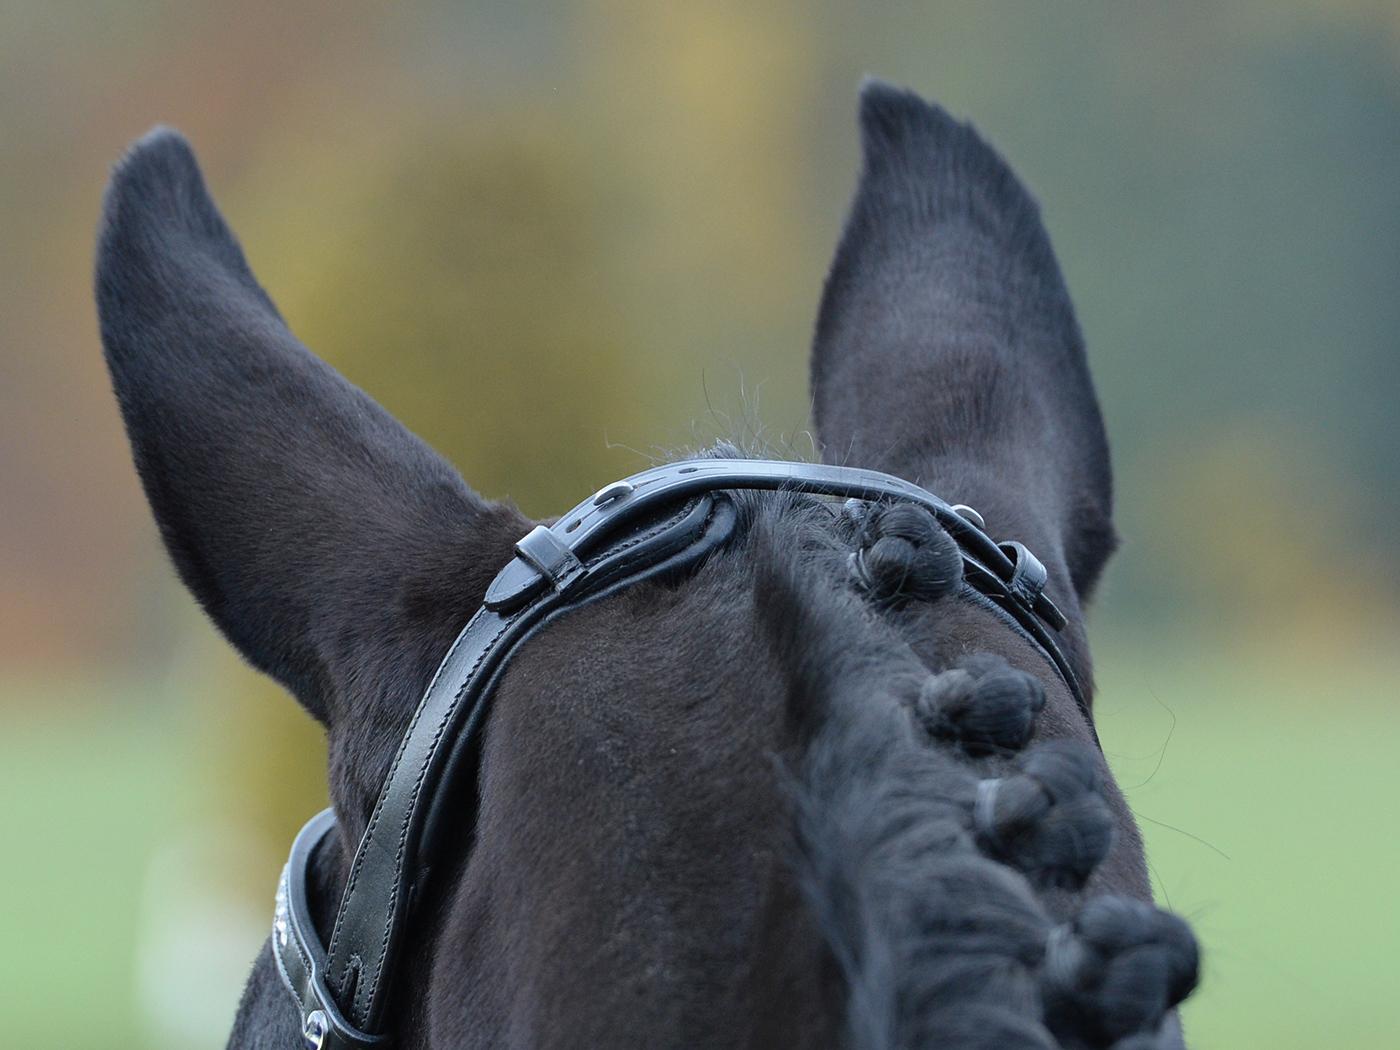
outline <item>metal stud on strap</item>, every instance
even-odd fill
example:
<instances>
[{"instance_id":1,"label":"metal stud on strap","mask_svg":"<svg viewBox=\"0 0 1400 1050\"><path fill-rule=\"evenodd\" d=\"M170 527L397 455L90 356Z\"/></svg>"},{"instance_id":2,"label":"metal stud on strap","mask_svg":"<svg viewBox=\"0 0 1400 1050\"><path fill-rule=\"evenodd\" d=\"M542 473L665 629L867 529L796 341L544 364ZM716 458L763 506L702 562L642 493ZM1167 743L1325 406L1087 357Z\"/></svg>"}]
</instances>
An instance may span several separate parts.
<instances>
[{"instance_id":1,"label":"metal stud on strap","mask_svg":"<svg viewBox=\"0 0 1400 1050\"><path fill-rule=\"evenodd\" d=\"M975 508L965 504L953 504L951 509L961 517L969 522L979 529L985 531L986 525L984 518Z\"/></svg>"},{"instance_id":2,"label":"metal stud on strap","mask_svg":"<svg viewBox=\"0 0 1400 1050\"><path fill-rule=\"evenodd\" d=\"M306 1019L302 1033L302 1044L303 1050L322 1050L329 1027L328 1019L322 1010L313 1010Z\"/></svg>"}]
</instances>

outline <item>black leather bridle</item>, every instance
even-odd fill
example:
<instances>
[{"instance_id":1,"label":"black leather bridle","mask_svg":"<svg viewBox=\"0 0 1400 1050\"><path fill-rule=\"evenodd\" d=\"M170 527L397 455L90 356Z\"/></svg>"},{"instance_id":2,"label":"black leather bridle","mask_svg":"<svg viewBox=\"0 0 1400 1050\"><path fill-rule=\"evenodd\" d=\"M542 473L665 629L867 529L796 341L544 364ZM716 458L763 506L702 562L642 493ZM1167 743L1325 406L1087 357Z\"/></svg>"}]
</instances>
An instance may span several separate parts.
<instances>
[{"instance_id":1,"label":"black leather bridle","mask_svg":"<svg viewBox=\"0 0 1400 1050\"><path fill-rule=\"evenodd\" d=\"M306 1050L341 1050L389 1046L387 1005L393 988L391 974L447 824L449 790L455 782L475 778L477 754L494 686L513 650L556 616L644 580L673 574L695 565L732 535L738 511L724 492L743 489L784 490L867 501L905 501L925 507L958 544L964 560L963 593L997 612L1046 656L1088 717L1088 702L1073 669L1053 638L1067 621L1045 592L1048 572L1020 542L991 540L976 512L891 475L861 469L769 460L697 459L649 469L603 488L550 526L538 526L516 544L516 556L492 581L482 606L462 629L435 674L405 733L353 860L328 946L320 940L307 895L314 855L336 826L331 809L316 816L299 832L279 883L271 946L278 969L299 1010ZM456 808L452 821L460 827L464 815Z\"/></svg>"}]
</instances>

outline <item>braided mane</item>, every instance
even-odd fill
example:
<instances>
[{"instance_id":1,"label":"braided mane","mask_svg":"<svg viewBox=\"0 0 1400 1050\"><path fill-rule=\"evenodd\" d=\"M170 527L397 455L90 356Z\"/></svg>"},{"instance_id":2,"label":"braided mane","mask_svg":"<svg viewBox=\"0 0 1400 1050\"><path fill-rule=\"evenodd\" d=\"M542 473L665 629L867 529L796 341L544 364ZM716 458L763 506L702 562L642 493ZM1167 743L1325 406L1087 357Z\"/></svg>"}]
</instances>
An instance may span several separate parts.
<instances>
[{"instance_id":1,"label":"braided mane","mask_svg":"<svg viewBox=\"0 0 1400 1050\"><path fill-rule=\"evenodd\" d=\"M1121 1046L1153 1047L1163 1015L1194 983L1197 950L1183 924L1143 903L1104 897L1069 926L1057 926L1038 897L1041 889L1080 887L1108 850L1113 822L1098 789L1098 763L1086 749L1067 743L1046 744L990 768L978 755L1010 755L1024 746L1044 697L1036 680L988 653L938 674L920 660L886 610L905 601L952 602L957 588L944 547L953 543L933 521L912 521L907 508L877 508L865 516L836 519L797 496L749 502L759 622L788 672L787 715L806 744L792 777L797 878L845 985L847 1044L860 1050L949 1045L969 1047ZM1128 967L1100 942L1150 948ZM1094 999L1112 976L1114 1018L1106 1023ZM1093 924L1097 941L1086 945L1078 923Z\"/></svg>"}]
</instances>

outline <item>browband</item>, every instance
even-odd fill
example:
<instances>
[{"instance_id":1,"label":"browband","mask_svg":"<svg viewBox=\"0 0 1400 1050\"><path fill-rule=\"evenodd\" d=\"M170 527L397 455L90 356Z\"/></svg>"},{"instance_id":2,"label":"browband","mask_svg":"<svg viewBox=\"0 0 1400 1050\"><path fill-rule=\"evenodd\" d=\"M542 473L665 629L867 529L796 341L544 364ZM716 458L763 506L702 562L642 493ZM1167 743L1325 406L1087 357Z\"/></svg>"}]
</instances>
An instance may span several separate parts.
<instances>
[{"instance_id":1,"label":"browband","mask_svg":"<svg viewBox=\"0 0 1400 1050\"><path fill-rule=\"evenodd\" d=\"M336 826L331 809L315 816L298 834L280 880L271 943L279 974L297 1003L305 1050L345 1050L388 1046L386 1009L392 987L389 975L403 943L413 905L422 893L441 833L448 826L447 800L453 783L475 783L481 736L494 686L512 651L554 617L647 579L674 575L694 566L731 536L738 511L724 491L744 489L782 490L871 501L904 501L925 507L955 540L964 556L963 592L994 611L1044 653L1088 718L1088 702L1072 667L1052 637L1067 621L1044 591L1049 576L1041 562L1019 542L991 540L974 510L950 505L917 485L879 471L771 460L698 459L655 467L606 486L549 526L539 525L516 544L516 556L494 578L480 607L449 648L406 730L353 861L328 946L317 935L307 895L313 860Z\"/></svg>"}]
</instances>

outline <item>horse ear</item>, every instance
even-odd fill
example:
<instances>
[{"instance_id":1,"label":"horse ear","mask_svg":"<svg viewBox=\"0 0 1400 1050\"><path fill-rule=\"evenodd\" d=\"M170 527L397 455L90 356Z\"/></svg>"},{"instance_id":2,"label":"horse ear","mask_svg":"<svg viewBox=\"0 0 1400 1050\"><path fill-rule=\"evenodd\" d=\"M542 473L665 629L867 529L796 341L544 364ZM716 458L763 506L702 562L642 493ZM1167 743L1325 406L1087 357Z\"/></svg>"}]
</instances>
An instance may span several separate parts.
<instances>
[{"instance_id":1,"label":"horse ear","mask_svg":"<svg viewBox=\"0 0 1400 1050\"><path fill-rule=\"evenodd\" d=\"M1087 596L1114 545L1108 448L1073 309L1036 205L1009 167L973 130L911 93L872 81L862 89L860 116L864 161L857 192L825 286L812 355L813 412L826 458L874 467L937 486L947 498L979 506L993 531L1050 548L1036 552L1064 565L1080 598Z\"/></svg>"},{"instance_id":2,"label":"horse ear","mask_svg":"<svg viewBox=\"0 0 1400 1050\"><path fill-rule=\"evenodd\" d=\"M472 610L527 524L517 512L479 500L447 463L296 340L255 278L207 192L193 152L179 134L159 128L138 142L114 170L106 193L96 261L96 292L105 354L140 478L179 575L220 629L251 663L283 682L315 716L329 724L367 688L390 688L394 668L426 663L427 671Z\"/></svg>"}]
</instances>

